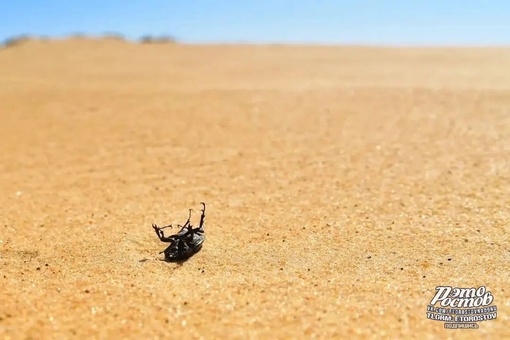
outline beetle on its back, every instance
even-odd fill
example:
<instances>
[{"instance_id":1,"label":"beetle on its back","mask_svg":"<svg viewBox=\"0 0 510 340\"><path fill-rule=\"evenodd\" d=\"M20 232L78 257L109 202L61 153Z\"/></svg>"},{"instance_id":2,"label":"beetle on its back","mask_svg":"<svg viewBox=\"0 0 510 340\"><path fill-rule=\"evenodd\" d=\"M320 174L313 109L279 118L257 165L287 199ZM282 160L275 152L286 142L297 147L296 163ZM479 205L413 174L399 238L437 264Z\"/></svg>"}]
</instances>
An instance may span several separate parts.
<instances>
[{"instance_id":1,"label":"beetle on its back","mask_svg":"<svg viewBox=\"0 0 510 340\"><path fill-rule=\"evenodd\" d=\"M166 238L162 229L167 228L174 228L170 225L159 228L156 224L151 225L161 241L166 242L171 244L162 252L160 252L165 254L165 261L173 262L186 260L201 249L205 238L204 222L205 218L205 203L201 202L202 206L203 206L199 227L195 228L194 229L190 222L192 208L190 209L188 219L183 226L179 225L177 226L182 228L179 232Z\"/></svg>"}]
</instances>

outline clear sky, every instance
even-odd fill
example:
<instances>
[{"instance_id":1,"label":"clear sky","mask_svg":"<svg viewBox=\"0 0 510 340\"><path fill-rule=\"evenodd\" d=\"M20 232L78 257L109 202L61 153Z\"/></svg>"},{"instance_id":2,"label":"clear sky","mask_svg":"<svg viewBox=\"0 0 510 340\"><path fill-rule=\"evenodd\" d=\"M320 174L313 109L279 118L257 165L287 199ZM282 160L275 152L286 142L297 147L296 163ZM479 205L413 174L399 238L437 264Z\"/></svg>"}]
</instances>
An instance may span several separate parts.
<instances>
[{"instance_id":1,"label":"clear sky","mask_svg":"<svg viewBox=\"0 0 510 340\"><path fill-rule=\"evenodd\" d=\"M510 1L494 0L301 0L137 0L0 0L0 40L16 35L25 34L53 36L62 36L74 33L97 35L107 32L117 32L134 39L146 34L160 35L168 34L183 42L199 43L230 42L243 42L334 43L392 45L510 45Z\"/></svg>"}]
</instances>

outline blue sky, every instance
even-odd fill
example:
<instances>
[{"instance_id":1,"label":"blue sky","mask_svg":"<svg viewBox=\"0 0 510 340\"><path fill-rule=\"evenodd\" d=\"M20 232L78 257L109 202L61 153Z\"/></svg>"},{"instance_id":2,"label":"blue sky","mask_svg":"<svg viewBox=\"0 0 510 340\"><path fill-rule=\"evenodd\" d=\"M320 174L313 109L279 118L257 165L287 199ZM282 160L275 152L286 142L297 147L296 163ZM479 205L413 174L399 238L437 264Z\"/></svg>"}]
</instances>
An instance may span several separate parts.
<instances>
[{"instance_id":1,"label":"blue sky","mask_svg":"<svg viewBox=\"0 0 510 340\"><path fill-rule=\"evenodd\" d=\"M510 1L496 0L350 0L230 0L138 0L84 0L80 1L64 0L0 0L0 40L19 34L29 34L61 37L76 32L94 35L110 32L117 32L133 39L145 34L169 34L181 41L190 43L241 42L270 43L274 42L303 43L401 45L510 45Z\"/></svg>"}]
</instances>

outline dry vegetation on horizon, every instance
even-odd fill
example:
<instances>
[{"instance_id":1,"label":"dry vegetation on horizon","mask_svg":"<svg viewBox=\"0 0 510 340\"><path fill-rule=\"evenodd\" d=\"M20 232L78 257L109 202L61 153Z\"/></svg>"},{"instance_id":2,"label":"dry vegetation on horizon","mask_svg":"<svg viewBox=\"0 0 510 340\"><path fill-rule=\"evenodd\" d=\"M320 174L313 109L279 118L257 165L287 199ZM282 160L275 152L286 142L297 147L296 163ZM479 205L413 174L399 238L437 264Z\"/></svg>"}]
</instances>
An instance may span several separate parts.
<instances>
[{"instance_id":1,"label":"dry vegetation on horizon","mask_svg":"<svg viewBox=\"0 0 510 340\"><path fill-rule=\"evenodd\" d=\"M123 34L112 32L110 33L106 33L100 36L92 36L82 33L72 33L63 40L90 40L123 41L127 42L129 41ZM22 34L7 38L2 42L0 44L0 48L8 48L16 46L32 41L47 41L56 40L43 36L39 36L27 34ZM161 44L176 43L177 41L175 38L169 35L152 35L148 34L140 37L137 41L138 43L147 44Z\"/></svg>"}]
</instances>

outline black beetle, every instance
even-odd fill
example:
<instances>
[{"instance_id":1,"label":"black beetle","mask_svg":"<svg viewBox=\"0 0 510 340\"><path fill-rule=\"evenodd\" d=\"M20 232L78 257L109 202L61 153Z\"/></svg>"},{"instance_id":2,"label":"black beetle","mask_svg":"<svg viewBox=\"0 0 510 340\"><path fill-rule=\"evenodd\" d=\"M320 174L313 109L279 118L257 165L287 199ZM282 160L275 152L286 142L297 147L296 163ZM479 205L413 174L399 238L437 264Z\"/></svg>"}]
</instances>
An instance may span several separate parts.
<instances>
[{"instance_id":1,"label":"black beetle","mask_svg":"<svg viewBox=\"0 0 510 340\"><path fill-rule=\"evenodd\" d=\"M172 225L162 227L158 227L156 224L152 224L152 226L161 241L166 242L171 244L163 251L159 253L165 253L165 261L173 262L186 260L201 249L205 238L204 232L205 209L205 203L201 202L203 206L202 212L200 220L200 224L198 228L194 228L190 223L192 209L189 210L189 218L183 226L179 225L177 226L182 228L179 232L166 238L162 229L167 228L173 228Z\"/></svg>"}]
</instances>

